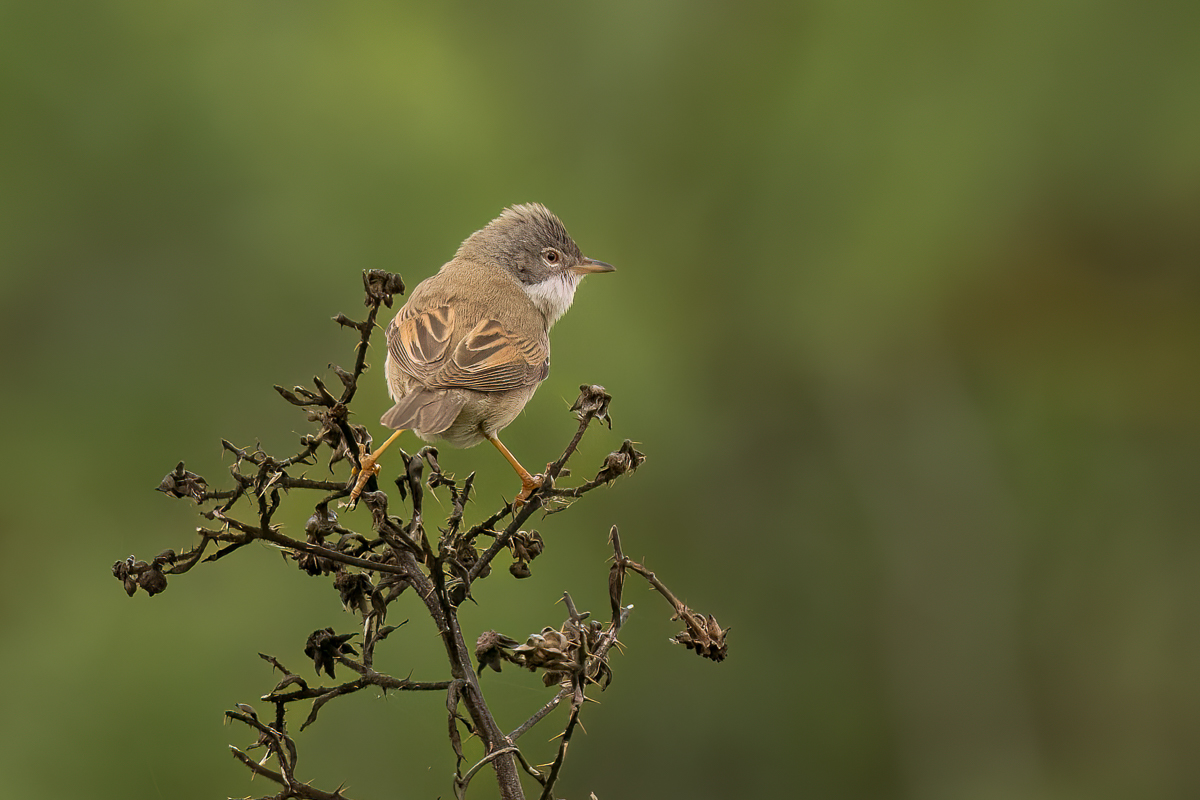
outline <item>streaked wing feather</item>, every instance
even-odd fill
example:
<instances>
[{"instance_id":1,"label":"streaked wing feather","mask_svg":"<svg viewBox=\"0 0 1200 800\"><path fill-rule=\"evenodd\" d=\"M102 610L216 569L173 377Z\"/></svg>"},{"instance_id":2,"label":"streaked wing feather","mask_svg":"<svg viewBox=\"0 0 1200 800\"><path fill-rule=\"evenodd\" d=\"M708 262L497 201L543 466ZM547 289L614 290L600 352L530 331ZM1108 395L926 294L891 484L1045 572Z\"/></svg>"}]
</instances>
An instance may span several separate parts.
<instances>
[{"instance_id":1,"label":"streaked wing feather","mask_svg":"<svg viewBox=\"0 0 1200 800\"><path fill-rule=\"evenodd\" d=\"M393 359L402 366L403 371L415 377L423 383L428 383L440 368L448 353L454 328L455 316L453 308L449 306L439 306L407 315L403 313L391 322L386 330L389 352Z\"/></svg>"},{"instance_id":2,"label":"streaked wing feather","mask_svg":"<svg viewBox=\"0 0 1200 800\"><path fill-rule=\"evenodd\" d=\"M542 380L547 372L547 358L546 347L538 341L514 336L498 320L484 319L458 343L450 357L433 381L432 385L490 392L502 391L524 387Z\"/></svg>"},{"instance_id":3,"label":"streaked wing feather","mask_svg":"<svg viewBox=\"0 0 1200 800\"><path fill-rule=\"evenodd\" d=\"M413 350L416 357L426 362L431 362L439 359L445 354L454 327L455 315L453 308L449 306L441 306L429 310L412 318L412 324L415 331L411 338L415 344Z\"/></svg>"}]
</instances>

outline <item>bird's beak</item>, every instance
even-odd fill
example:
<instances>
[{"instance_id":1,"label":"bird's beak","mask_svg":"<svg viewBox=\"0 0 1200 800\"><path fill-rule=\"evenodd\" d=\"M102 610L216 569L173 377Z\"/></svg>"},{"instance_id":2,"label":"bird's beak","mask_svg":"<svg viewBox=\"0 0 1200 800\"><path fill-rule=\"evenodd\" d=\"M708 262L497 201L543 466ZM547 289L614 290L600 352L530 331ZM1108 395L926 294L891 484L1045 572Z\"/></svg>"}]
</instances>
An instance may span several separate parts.
<instances>
[{"instance_id":1,"label":"bird's beak","mask_svg":"<svg viewBox=\"0 0 1200 800\"><path fill-rule=\"evenodd\" d=\"M585 258L579 263L569 269L580 276L594 273L603 273L615 271L615 267L605 262Z\"/></svg>"}]
</instances>

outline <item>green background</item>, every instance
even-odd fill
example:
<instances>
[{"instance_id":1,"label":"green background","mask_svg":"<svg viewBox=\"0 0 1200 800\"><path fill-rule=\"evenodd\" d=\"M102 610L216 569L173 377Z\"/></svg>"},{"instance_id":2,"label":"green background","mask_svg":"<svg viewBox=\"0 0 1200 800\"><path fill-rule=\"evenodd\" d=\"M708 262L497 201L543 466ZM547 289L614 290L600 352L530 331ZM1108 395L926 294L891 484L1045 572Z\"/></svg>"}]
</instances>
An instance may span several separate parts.
<instances>
[{"instance_id":1,"label":"green background","mask_svg":"<svg viewBox=\"0 0 1200 800\"><path fill-rule=\"evenodd\" d=\"M191 544L195 509L151 491L180 458L218 486L228 481L218 439L292 453L304 418L271 391L351 363L353 338L328 320L338 312L361 316L361 269L394 269L415 286L506 204L539 200L560 214L586 254L617 264L617 274L588 278L554 336L554 371L505 440L531 466L554 457L574 429L567 407L584 381L612 391L614 430L593 430L576 467L583 478L626 437L649 455L642 472L538 525L549 546L525 583L500 572L476 591L482 606L463 612L469 635L493 627L517 638L562 620L561 591L600 615L605 609L609 525L690 604L733 628L728 662L709 664L667 641L677 630L664 603L634 580L626 597L635 604L612 686L586 714L560 789L568 798L759 797L1073 800L1200 797L1200 490L1200 6L1193 2L680 2L111 2L0 4L0 351L4 455L0 465L0 774L8 797L177 798L273 794L224 751L254 741L244 727L221 727L222 711L267 692L274 682L259 650L310 676L300 649L315 627L355 628L332 590L258 546L174 580L164 596L127 598L108 572L113 560ZM300 739L300 776L358 799L451 796L443 697L362 695L332 704ZM412 621L380 649L380 668L421 680L440 679L436 634L410 602ZM548 697L537 676L509 671L483 679L508 729ZM480 515L516 484L493 451L443 451L447 469L479 472ZM371 424L387 406L377 359L357 417ZM552 757L549 726L523 740L535 762ZM297 534L307 497L278 520Z\"/></svg>"}]
</instances>

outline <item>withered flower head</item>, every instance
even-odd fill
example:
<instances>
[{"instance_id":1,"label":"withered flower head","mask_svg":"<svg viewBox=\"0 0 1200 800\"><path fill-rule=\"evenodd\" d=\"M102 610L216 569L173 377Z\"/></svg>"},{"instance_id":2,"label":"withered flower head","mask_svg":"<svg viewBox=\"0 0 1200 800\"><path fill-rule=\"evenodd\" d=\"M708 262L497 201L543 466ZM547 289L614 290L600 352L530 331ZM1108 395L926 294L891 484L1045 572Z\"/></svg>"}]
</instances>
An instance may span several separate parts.
<instances>
[{"instance_id":1,"label":"withered flower head","mask_svg":"<svg viewBox=\"0 0 1200 800\"><path fill-rule=\"evenodd\" d=\"M138 574L135 570L146 566L145 562L138 561L131 555L127 559L117 561L113 564L112 571L113 576L122 582L128 596L133 596L138 588Z\"/></svg>"},{"instance_id":2,"label":"withered flower head","mask_svg":"<svg viewBox=\"0 0 1200 800\"><path fill-rule=\"evenodd\" d=\"M645 461L645 455L634 448L631 440L625 440L621 447L607 456L601 469L596 476L595 481L609 482L626 473L634 471Z\"/></svg>"},{"instance_id":3,"label":"withered flower head","mask_svg":"<svg viewBox=\"0 0 1200 800\"><path fill-rule=\"evenodd\" d=\"M488 630L481 634L477 640L475 650L475 656L478 665L477 674L481 674L484 667L490 667L493 671L500 672L502 662L510 658L506 651L517 645L516 641L495 631Z\"/></svg>"},{"instance_id":4,"label":"withered flower head","mask_svg":"<svg viewBox=\"0 0 1200 800\"><path fill-rule=\"evenodd\" d=\"M515 560L510 566L510 573L519 579L530 577L531 573L529 563L543 552L545 547L543 539L537 531L519 531L509 540L509 545Z\"/></svg>"},{"instance_id":5,"label":"withered flower head","mask_svg":"<svg viewBox=\"0 0 1200 800\"><path fill-rule=\"evenodd\" d=\"M722 629L712 615L704 616L687 610L682 616L687 626L687 630L683 631L671 640L688 648L705 658L718 662L724 660L727 654L726 637L730 629Z\"/></svg>"},{"instance_id":6,"label":"withered flower head","mask_svg":"<svg viewBox=\"0 0 1200 800\"><path fill-rule=\"evenodd\" d=\"M580 385L580 394L572 406L570 410L576 412L576 417L582 421L589 418L601 420L611 429L611 419L609 415L609 405L612 398L602 385Z\"/></svg>"},{"instance_id":7,"label":"withered flower head","mask_svg":"<svg viewBox=\"0 0 1200 800\"><path fill-rule=\"evenodd\" d=\"M519 663L532 671L541 668L554 672L565 672L575 668L575 646L567 635L555 629L547 627L540 634L532 634L524 644L513 649L513 653Z\"/></svg>"},{"instance_id":8,"label":"withered flower head","mask_svg":"<svg viewBox=\"0 0 1200 800\"><path fill-rule=\"evenodd\" d=\"M369 612L368 601L375 592L376 588L366 573L360 572L354 572L344 569L339 569L334 578L334 586L338 591L344 607L350 611L357 611L365 614Z\"/></svg>"},{"instance_id":9,"label":"withered flower head","mask_svg":"<svg viewBox=\"0 0 1200 800\"><path fill-rule=\"evenodd\" d=\"M190 497L197 503L201 503L204 499L208 483L200 476L184 469L184 462L180 461L174 470L165 477L157 488L157 490L176 498Z\"/></svg>"},{"instance_id":10,"label":"withered flower head","mask_svg":"<svg viewBox=\"0 0 1200 800\"><path fill-rule=\"evenodd\" d=\"M393 295L404 293L406 287L401 277L397 274L377 269L363 271L363 282L366 292L365 305L370 306L381 302L391 309L393 302Z\"/></svg>"},{"instance_id":11,"label":"withered flower head","mask_svg":"<svg viewBox=\"0 0 1200 800\"><path fill-rule=\"evenodd\" d=\"M141 574L138 580L138 586L144 590L148 595L152 596L165 590L167 584L167 580L160 567L155 564Z\"/></svg>"},{"instance_id":12,"label":"withered flower head","mask_svg":"<svg viewBox=\"0 0 1200 800\"><path fill-rule=\"evenodd\" d=\"M324 670L331 678L335 678L334 667L337 657L348 654L357 655L356 651L348 642L356 633L337 635L332 628L325 628L314 632L308 637L304 651L305 655L312 659L318 675Z\"/></svg>"},{"instance_id":13,"label":"withered flower head","mask_svg":"<svg viewBox=\"0 0 1200 800\"><path fill-rule=\"evenodd\" d=\"M329 509L328 503L323 502L316 506L313 513L306 522L305 530L310 542L322 543L324 537L336 532L338 521L337 514Z\"/></svg>"}]
</instances>

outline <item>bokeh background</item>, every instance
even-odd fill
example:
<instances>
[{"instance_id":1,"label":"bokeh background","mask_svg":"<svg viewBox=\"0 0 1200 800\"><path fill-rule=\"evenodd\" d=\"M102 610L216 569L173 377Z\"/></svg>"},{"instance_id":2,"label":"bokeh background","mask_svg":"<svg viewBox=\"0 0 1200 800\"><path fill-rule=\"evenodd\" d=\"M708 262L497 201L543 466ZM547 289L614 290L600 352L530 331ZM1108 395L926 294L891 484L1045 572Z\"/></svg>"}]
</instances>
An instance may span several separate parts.
<instances>
[{"instance_id":1,"label":"bokeh background","mask_svg":"<svg viewBox=\"0 0 1200 800\"><path fill-rule=\"evenodd\" d=\"M581 382L603 383L615 395L613 431L593 430L576 469L586 474L627 436L650 456L642 472L539 526L550 546L525 583L496 574L464 617L470 634L493 626L517 638L562 620L561 591L603 613L609 525L687 601L733 628L729 661L714 666L667 642L677 629L659 598L637 586L614 682L571 750L561 795L572 798L753 797L1051 800L1200 797L1200 463L1200 6L1192 2L635 2L479 3L112 0L108 3L0 3L0 362L3 366L0 532L0 772L9 797L176 798L271 794L224 751L253 742L245 728L221 726L223 709L254 700L274 683L260 650L310 675L300 649L315 627L354 628L332 590L259 547L174 580L165 595L127 599L108 571L113 560L191 544L195 509L151 491L179 459L219 485L229 465L218 439L290 453L306 423L271 391L352 362L352 339L329 318L361 314L360 270L386 267L416 284L508 203L539 200L559 212L586 253L618 265L617 274L588 279L555 334L555 370L506 440L530 464L552 458L574 430L567 408ZM451 795L443 697L363 695L331 705L300 740L302 776L360 799ZM417 610L381 651L381 667L419 679L440 678L437 637ZM487 448L442 455L449 470L479 470L479 514L514 489L506 465ZM485 675L506 729L547 698L536 675ZM358 417L371 424L387 406L377 359ZM545 727L522 740L540 762L554 751ZM280 521L295 533L308 515L299 496Z\"/></svg>"}]
</instances>

